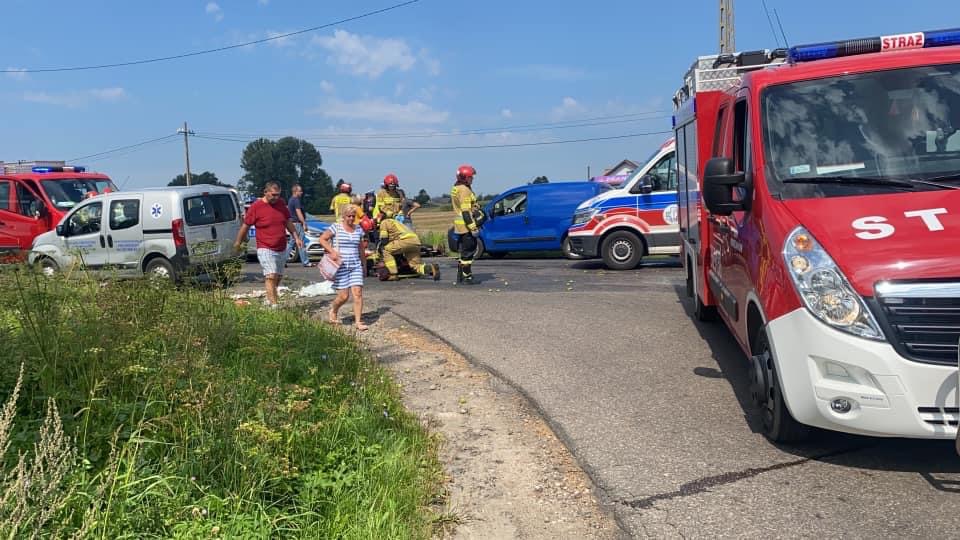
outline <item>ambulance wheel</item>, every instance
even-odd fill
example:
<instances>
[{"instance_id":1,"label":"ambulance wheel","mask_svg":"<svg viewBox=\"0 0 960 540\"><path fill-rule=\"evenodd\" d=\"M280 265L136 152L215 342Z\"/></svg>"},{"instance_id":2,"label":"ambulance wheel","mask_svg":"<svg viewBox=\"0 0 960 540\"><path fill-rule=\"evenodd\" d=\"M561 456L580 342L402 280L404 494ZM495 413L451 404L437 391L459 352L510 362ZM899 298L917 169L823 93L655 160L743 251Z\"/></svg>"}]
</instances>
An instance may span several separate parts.
<instances>
[{"instance_id":1,"label":"ambulance wheel","mask_svg":"<svg viewBox=\"0 0 960 540\"><path fill-rule=\"evenodd\" d=\"M603 240L601 250L603 261L608 268L614 270L628 270L636 268L639 264L642 257L644 248L643 241L631 232L620 230L612 233Z\"/></svg>"},{"instance_id":2,"label":"ambulance wheel","mask_svg":"<svg viewBox=\"0 0 960 540\"><path fill-rule=\"evenodd\" d=\"M565 258L572 260L580 260L584 257L572 251L571 241L570 241L569 237L565 237L562 242L561 249L563 254Z\"/></svg>"},{"instance_id":3,"label":"ambulance wheel","mask_svg":"<svg viewBox=\"0 0 960 540\"><path fill-rule=\"evenodd\" d=\"M784 400L778 376L765 330L761 328L753 348L754 355L751 359L751 395L755 406L757 406L761 417L763 435L773 442L779 443L800 442L810 438L811 428L796 421L789 411Z\"/></svg>"},{"instance_id":4,"label":"ambulance wheel","mask_svg":"<svg viewBox=\"0 0 960 540\"><path fill-rule=\"evenodd\" d=\"M158 257L151 260L146 266L144 273L146 276L152 280L163 281L168 281L172 283L176 282L177 277L174 269L171 263L166 258Z\"/></svg>"},{"instance_id":5,"label":"ambulance wheel","mask_svg":"<svg viewBox=\"0 0 960 540\"><path fill-rule=\"evenodd\" d=\"M52 277L60 271L59 267L56 262L52 259L48 257L42 257L39 261L39 267L42 274L48 277Z\"/></svg>"}]
</instances>

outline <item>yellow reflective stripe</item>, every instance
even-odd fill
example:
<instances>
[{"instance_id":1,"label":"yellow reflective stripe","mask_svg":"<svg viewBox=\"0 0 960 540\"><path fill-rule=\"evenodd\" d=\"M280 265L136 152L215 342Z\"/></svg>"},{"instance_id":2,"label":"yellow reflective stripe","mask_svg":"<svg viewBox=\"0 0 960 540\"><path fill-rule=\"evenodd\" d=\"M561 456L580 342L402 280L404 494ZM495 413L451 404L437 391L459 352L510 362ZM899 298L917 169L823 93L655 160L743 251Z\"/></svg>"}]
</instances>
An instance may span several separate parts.
<instances>
[{"instance_id":1,"label":"yellow reflective stripe","mask_svg":"<svg viewBox=\"0 0 960 540\"><path fill-rule=\"evenodd\" d=\"M459 225L465 225L465 221L461 218L460 219L456 219L454 220L454 224Z\"/></svg>"},{"instance_id":2,"label":"yellow reflective stripe","mask_svg":"<svg viewBox=\"0 0 960 540\"><path fill-rule=\"evenodd\" d=\"M469 203L463 203L462 205L461 203L460 209L465 211L469 211L472 209L472 205Z\"/></svg>"}]
</instances>

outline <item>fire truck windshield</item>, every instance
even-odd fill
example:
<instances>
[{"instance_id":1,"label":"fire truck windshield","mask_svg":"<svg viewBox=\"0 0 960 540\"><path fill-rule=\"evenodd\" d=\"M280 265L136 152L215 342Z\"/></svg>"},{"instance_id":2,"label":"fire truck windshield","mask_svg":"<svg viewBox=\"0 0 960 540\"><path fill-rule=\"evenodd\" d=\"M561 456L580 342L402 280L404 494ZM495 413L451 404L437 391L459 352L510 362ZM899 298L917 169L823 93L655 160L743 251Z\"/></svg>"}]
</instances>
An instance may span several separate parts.
<instances>
[{"instance_id":1,"label":"fire truck windshield","mask_svg":"<svg viewBox=\"0 0 960 540\"><path fill-rule=\"evenodd\" d=\"M104 193L107 190L118 191L115 185L109 180L105 179L69 178L68 179L46 180L41 181L41 185L51 202L59 209L69 209L90 196Z\"/></svg>"},{"instance_id":2,"label":"fire truck windshield","mask_svg":"<svg viewBox=\"0 0 960 540\"><path fill-rule=\"evenodd\" d=\"M771 192L783 198L824 197L888 193L895 182L858 181L864 179L960 181L960 64L908 68L834 77L767 87L762 96L762 119L766 166L765 175ZM912 190L943 189L933 184L916 182ZM826 176L838 181L821 182Z\"/></svg>"}]
</instances>

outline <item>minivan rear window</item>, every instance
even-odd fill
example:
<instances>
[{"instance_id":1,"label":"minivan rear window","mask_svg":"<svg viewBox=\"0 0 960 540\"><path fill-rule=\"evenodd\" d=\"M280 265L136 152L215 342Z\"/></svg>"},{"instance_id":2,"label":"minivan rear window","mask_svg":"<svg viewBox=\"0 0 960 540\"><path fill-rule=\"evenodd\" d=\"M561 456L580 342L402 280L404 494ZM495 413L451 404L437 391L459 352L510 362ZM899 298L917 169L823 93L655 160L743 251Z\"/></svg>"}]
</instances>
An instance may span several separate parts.
<instances>
[{"instance_id":1,"label":"minivan rear window","mask_svg":"<svg viewBox=\"0 0 960 540\"><path fill-rule=\"evenodd\" d=\"M183 212L187 225L191 226L206 225L236 220L236 207L230 194L214 194L212 195L203 195L186 198L183 203Z\"/></svg>"}]
</instances>

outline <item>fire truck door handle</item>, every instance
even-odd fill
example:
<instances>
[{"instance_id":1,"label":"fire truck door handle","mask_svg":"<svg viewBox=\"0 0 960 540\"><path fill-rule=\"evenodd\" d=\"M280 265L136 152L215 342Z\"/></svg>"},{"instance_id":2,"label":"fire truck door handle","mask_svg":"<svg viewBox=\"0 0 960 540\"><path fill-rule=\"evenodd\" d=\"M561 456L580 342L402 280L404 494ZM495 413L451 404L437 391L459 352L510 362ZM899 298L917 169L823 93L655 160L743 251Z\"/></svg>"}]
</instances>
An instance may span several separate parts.
<instances>
[{"instance_id":1,"label":"fire truck door handle","mask_svg":"<svg viewBox=\"0 0 960 540\"><path fill-rule=\"evenodd\" d=\"M217 230L215 226L213 227L211 227L211 231L212 237L213 239L217 239Z\"/></svg>"},{"instance_id":2,"label":"fire truck door handle","mask_svg":"<svg viewBox=\"0 0 960 540\"><path fill-rule=\"evenodd\" d=\"M113 243L112 235L108 235L107 238L107 243L110 248L113 248L114 244Z\"/></svg>"},{"instance_id":3,"label":"fire truck door handle","mask_svg":"<svg viewBox=\"0 0 960 540\"><path fill-rule=\"evenodd\" d=\"M106 247L105 240L104 236L102 235L99 236L99 241L101 248L102 248Z\"/></svg>"}]
</instances>

